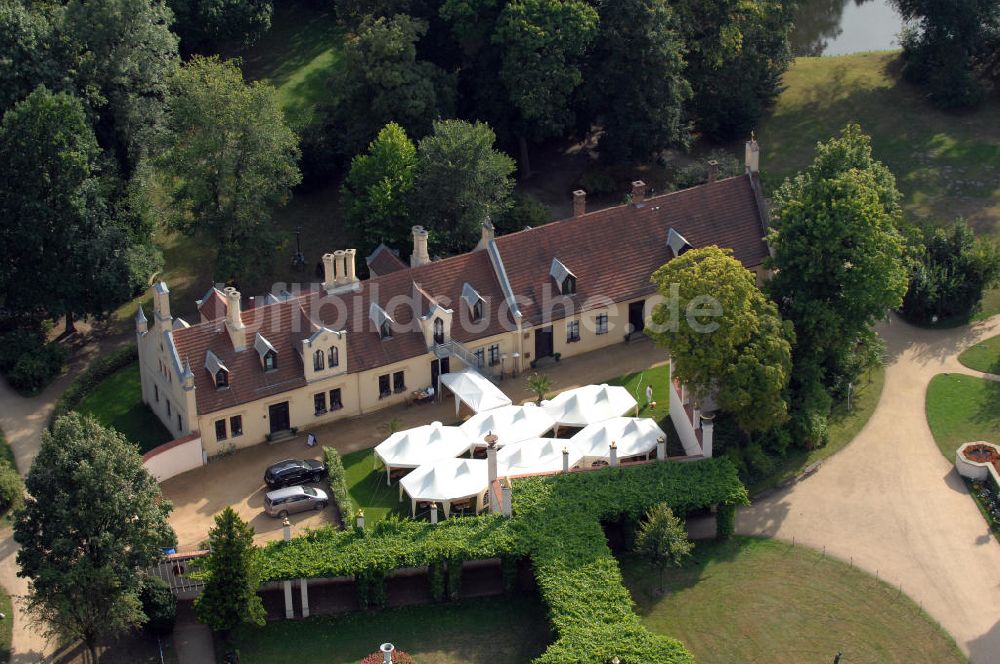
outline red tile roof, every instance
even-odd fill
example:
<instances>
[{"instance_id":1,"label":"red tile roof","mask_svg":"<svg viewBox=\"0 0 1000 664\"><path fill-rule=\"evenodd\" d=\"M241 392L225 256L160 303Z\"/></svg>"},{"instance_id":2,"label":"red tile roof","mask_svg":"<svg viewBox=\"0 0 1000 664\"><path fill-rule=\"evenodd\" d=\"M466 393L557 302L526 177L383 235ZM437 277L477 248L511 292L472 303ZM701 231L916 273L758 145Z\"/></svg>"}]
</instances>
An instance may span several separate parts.
<instances>
[{"instance_id":1,"label":"red tile roof","mask_svg":"<svg viewBox=\"0 0 1000 664\"><path fill-rule=\"evenodd\" d=\"M387 249L376 256L392 256L398 264L395 269L360 283L358 290L331 296L313 293L242 311L247 337L247 351L234 352L224 323L225 305L211 304L214 320L172 332L180 361L189 360L195 374L198 413L209 413L306 385L299 344L322 324L336 331L347 330L347 372L361 372L427 353L426 343L414 317L425 315L434 304L453 310L452 337L466 345L514 328L505 297L487 251L474 251L414 268L406 267ZM558 258L577 278L577 305L596 295L622 302L653 293L650 274L673 257L665 242L671 226L696 247L713 244L734 249L735 257L748 267L760 266L767 254L762 220L748 175L647 199L641 207L622 205L497 238L496 243L526 324L543 323L541 302L545 288L556 288L549 274L552 258ZM466 281L481 294L485 302L484 324L472 326L467 306L460 298ZM203 363L209 349L230 369L229 388L217 389ZM259 330L278 353L278 369L265 373L252 341ZM379 304L393 320L393 336L383 340L368 315L371 303Z\"/></svg>"},{"instance_id":2,"label":"red tile roof","mask_svg":"<svg viewBox=\"0 0 1000 664\"><path fill-rule=\"evenodd\" d=\"M406 269L408 266L403 260L384 244L380 244L365 260L372 274L376 276L383 276L401 270Z\"/></svg>"},{"instance_id":3,"label":"red tile roof","mask_svg":"<svg viewBox=\"0 0 1000 664\"><path fill-rule=\"evenodd\" d=\"M203 299L198 301L198 309L203 321L209 321L224 317L227 310L227 303L225 297L217 288L213 287L206 295Z\"/></svg>"}]
</instances>

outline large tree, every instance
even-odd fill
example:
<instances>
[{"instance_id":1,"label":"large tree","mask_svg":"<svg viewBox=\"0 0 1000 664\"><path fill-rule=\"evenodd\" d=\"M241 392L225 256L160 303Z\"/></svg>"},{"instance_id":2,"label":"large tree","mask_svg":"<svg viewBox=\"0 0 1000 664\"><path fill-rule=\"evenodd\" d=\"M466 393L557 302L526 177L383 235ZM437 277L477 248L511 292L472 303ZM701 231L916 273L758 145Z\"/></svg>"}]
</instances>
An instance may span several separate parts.
<instances>
[{"instance_id":1,"label":"large tree","mask_svg":"<svg viewBox=\"0 0 1000 664\"><path fill-rule=\"evenodd\" d=\"M209 626L212 630L225 632L243 624L265 625L265 613L261 599L257 592L261 583L261 571L258 551L253 543L254 529L239 517L233 509L228 506L215 517L215 527L209 531L209 555L204 561L205 587L201 595L195 600L194 609L199 621Z\"/></svg>"},{"instance_id":2,"label":"large tree","mask_svg":"<svg viewBox=\"0 0 1000 664\"><path fill-rule=\"evenodd\" d=\"M220 281L250 274L266 274L271 270L276 238L271 223L272 208L288 201L291 189L301 178L297 165L299 154L298 139L286 123L275 88L264 81L246 84L236 62L195 56L175 76L169 107L168 126L165 148L158 161L178 212L175 220L187 233L204 232L217 248L216 276Z\"/></svg>"},{"instance_id":3,"label":"large tree","mask_svg":"<svg viewBox=\"0 0 1000 664\"><path fill-rule=\"evenodd\" d=\"M49 89L60 90L68 85L69 72L66 67L60 64L58 55L60 43L54 31L54 25L61 18L62 7L41 8L35 6L29 7L20 0L2 0L0 4L0 118L5 111L24 98L39 85L46 85Z\"/></svg>"},{"instance_id":4,"label":"large tree","mask_svg":"<svg viewBox=\"0 0 1000 664\"><path fill-rule=\"evenodd\" d=\"M76 72L75 81L78 94L87 101L95 116L95 131L102 146L114 154L122 172L129 177L148 149L162 123L169 81L179 63L177 37L169 30L174 16L163 0L71 0L66 7L63 28L72 50L72 65Z\"/></svg>"},{"instance_id":5,"label":"large tree","mask_svg":"<svg viewBox=\"0 0 1000 664\"><path fill-rule=\"evenodd\" d=\"M903 240L897 228L901 213L894 177L885 165L873 158L870 141L858 125L848 125L839 137L818 145L814 163L775 191L771 232L768 239L774 254L770 264L777 270L768 287L785 317L794 323L798 340L796 364L804 363L821 372L826 386L833 386L846 379L853 354L870 332L874 323L900 304L907 287L907 272L903 262Z\"/></svg>"},{"instance_id":6,"label":"large tree","mask_svg":"<svg viewBox=\"0 0 1000 664\"><path fill-rule=\"evenodd\" d=\"M103 314L128 296L128 237L113 220L114 210L107 194L117 183L101 175L99 147L80 100L67 93L52 93L41 86L6 114L0 124L0 154L4 154L5 166L0 172L0 247L5 258L0 265L0 289L4 308L13 313L67 316L67 332L73 329L73 314Z\"/></svg>"},{"instance_id":7,"label":"large tree","mask_svg":"<svg viewBox=\"0 0 1000 664\"><path fill-rule=\"evenodd\" d=\"M514 183L511 177L516 165L508 155L494 149L495 135L488 125L457 120L446 120L433 123L433 133L419 142L417 168L413 192L413 212L432 232L431 238L435 248L448 253L469 251L479 238L481 225L489 216L508 208Z\"/></svg>"},{"instance_id":8,"label":"large tree","mask_svg":"<svg viewBox=\"0 0 1000 664\"><path fill-rule=\"evenodd\" d=\"M610 0L600 3L600 30L592 58L592 66L586 84L588 101L602 120L601 156L617 162L644 159L654 152L686 142L688 133L683 118L683 105L692 92L684 76L684 43L668 0Z\"/></svg>"},{"instance_id":9,"label":"large tree","mask_svg":"<svg viewBox=\"0 0 1000 664\"><path fill-rule=\"evenodd\" d=\"M332 83L338 97L334 115L338 129L342 134L340 141L345 154L352 155L362 151L387 123L394 122L403 127L411 137L418 138L430 132L432 123L436 118L449 116L454 103L454 82L452 77L433 64L417 58L417 43L427 30L427 23L404 14L365 20L358 32L347 40L344 47L344 61Z\"/></svg>"},{"instance_id":10,"label":"large tree","mask_svg":"<svg viewBox=\"0 0 1000 664\"><path fill-rule=\"evenodd\" d=\"M501 51L500 78L507 90L510 102L519 116L519 137L521 144L521 175L528 176L531 172L527 151L527 139L536 140L560 134L574 122L574 116L570 100L573 93L583 82L582 65L584 56L596 37L599 19L596 9L581 0L513 0L505 6L499 17L493 39Z\"/></svg>"},{"instance_id":11,"label":"large tree","mask_svg":"<svg viewBox=\"0 0 1000 664\"><path fill-rule=\"evenodd\" d=\"M68 640L82 639L95 662L98 641L144 623L140 597L143 571L161 558L163 547L175 544L175 536L166 519L172 505L164 499L154 478L144 469L138 448L113 429L104 428L96 420L71 413L56 420L51 432L43 432L40 450L28 474L25 507L16 516L13 535L20 547L17 557L19 576L29 579L28 610L51 635Z\"/></svg>"},{"instance_id":12,"label":"large tree","mask_svg":"<svg viewBox=\"0 0 1000 664\"><path fill-rule=\"evenodd\" d=\"M657 306L652 317L654 325L647 327L647 333L671 354L674 375L690 389L699 401L713 396L720 409L733 415L745 432L763 431L782 423L787 417L787 406L783 396L791 374L791 343L794 338L790 324L781 320L776 307L757 287L754 274L733 258L731 250L711 246L687 251L658 269L651 277L665 301Z\"/></svg>"},{"instance_id":13,"label":"large tree","mask_svg":"<svg viewBox=\"0 0 1000 664\"><path fill-rule=\"evenodd\" d=\"M271 0L170 0L169 4L176 16L176 31L181 37L183 47L186 53L216 50L219 43L225 41L248 45L252 44L270 28L273 9Z\"/></svg>"},{"instance_id":14,"label":"large tree","mask_svg":"<svg viewBox=\"0 0 1000 664\"><path fill-rule=\"evenodd\" d=\"M365 153L354 157L342 188L342 205L346 227L366 255L380 243L399 248L405 247L410 233L409 197L413 186L416 167L416 148L402 127L391 122L383 128Z\"/></svg>"},{"instance_id":15,"label":"large tree","mask_svg":"<svg viewBox=\"0 0 1000 664\"><path fill-rule=\"evenodd\" d=\"M678 0L673 3L679 19L678 23L688 48L686 75L693 89L692 110L698 129L714 137L725 140L748 134L769 104L775 100L780 92L780 78L791 62L789 35L794 17L794 3L787 0L723 0L716 2L704 2L700 0Z\"/></svg>"}]
</instances>

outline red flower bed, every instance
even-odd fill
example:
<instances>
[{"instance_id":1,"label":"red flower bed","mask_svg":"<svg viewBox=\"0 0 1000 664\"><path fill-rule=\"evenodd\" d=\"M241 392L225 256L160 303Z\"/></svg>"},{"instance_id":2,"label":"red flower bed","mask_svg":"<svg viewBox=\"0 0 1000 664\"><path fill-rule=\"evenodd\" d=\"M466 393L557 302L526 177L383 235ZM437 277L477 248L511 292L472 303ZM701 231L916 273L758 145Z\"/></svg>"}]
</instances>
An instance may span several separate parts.
<instances>
[{"instance_id":1,"label":"red flower bed","mask_svg":"<svg viewBox=\"0 0 1000 664\"><path fill-rule=\"evenodd\" d=\"M392 658L391 660L393 664L417 664L411 656L404 652L396 649L392 654ZM383 664L384 660L384 655L380 652L376 652L367 656L361 660L361 664Z\"/></svg>"},{"instance_id":2,"label":"red flower bed","mask_svg":"<svg viewBox=\"0 0 1000 664\"><path fill-rule=\"evenodd\" d=\"M1000 453L994 446L983 444L976 444L966 447L963 451L963 455L970 461L980 463L992 463L995 469L1000 473Z\"/></svg>"}]
</instances>

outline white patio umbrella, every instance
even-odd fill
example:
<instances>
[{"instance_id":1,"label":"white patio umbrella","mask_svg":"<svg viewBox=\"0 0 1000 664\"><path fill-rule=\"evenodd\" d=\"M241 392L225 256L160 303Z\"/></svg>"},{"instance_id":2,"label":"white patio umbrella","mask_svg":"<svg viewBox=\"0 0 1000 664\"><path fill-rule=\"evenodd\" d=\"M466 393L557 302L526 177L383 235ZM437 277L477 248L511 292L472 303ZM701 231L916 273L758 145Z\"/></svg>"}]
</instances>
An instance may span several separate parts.
<instances>
[{"instance_id":1,"label":"white patio umbrella","mask_svg":"<svg viewBox=\"0 0 1000 664\"><path fill-rule=\"evenodd\" d=\"M484 437L493 432L498 438L496 446L501 447L523 440L541 437L554 428L555 422L547 412L533 404L526 404L521 406L509 405L486 411L473 416L459 426L477 448L486 447Z\"/></svg>"},{"instance_id":2,"label":"white patio umbrella","mask_svg":"<svg viewBox=\"0 0 1000 664\"><path fill-rule=\"evenodd\" d=\"M615 417L623 416L636 408L637 403L627 389L621 386L590 385L565 391L548 401L542 402L541 406L556 422L560 426L583 427Z\"/></svg>"},{"instance_id":3,"label":"white patio umbrella","mask_svg":"<svg viewBox=\"0 0 1000 664\"><path fill-rule=\"evenodd\" d=\"M498 474L502 476L513 476L538 473L563 471L563 450L567 449L569 469L581 463L583 456L571 440L547 438L534 438L510 444L497 451Z\"/></svg>"},{"instance_id":4,"label":"white patio umbrella","mask_svg":"<svg viewBox=\"0 0 1000 664\"><path fill-rule=\"evenodd\" d=\"M484 497L488 488L488 472L487 461L475 459L453 459L437 461L420 466L400 480L400 490L411 497L411 514L415 516L417 503L422 501L431 502L439 502L443 503L445 519L449 515L452 503L472 498L476 498L476 509L477 513L483 509Z\"/></svg>"},{"instance_id":5,"label":"white patio umbrella","mask_svg":"<svg viewBox=\"0 0 1000 664\"><path fill-rule=\"evenodd\" d=\"M374 448L374 454L386 466L387 480L391 485L391 470L395 468L415 468L421 465L440 460L458 457L470 450L470 442L466 435L457 427L443 426L440 421L394 433Z\"/></svg>"},{"instance_id":6,"label":"white patio umbrella","mask_svg":"<svg viewBox=\"0 0 1000 664\"><path fill-rule=\"evenodd\" d=\"M440 383L454 394L456 401L456 416L459 412L460 402L464 403L476 413L510 405L512 401L499 388L473 368L467 368L457 372L447 373L440 376Z\"/></svg>"},{"instance_id":7,"label":"white patio umbrella","mask_svg":"<svg viewBox=\"0 0 1000 664\"><path fill-rule=\"evenodd\" d=\"M589 425L569 439L585 459L610 459L610 445L613 441L616 445L618 458L625 458L650 454L656 448L658 439L666 435L655 421L649 418L616 417L605 421Z\"/></svg>"}]
</instances>

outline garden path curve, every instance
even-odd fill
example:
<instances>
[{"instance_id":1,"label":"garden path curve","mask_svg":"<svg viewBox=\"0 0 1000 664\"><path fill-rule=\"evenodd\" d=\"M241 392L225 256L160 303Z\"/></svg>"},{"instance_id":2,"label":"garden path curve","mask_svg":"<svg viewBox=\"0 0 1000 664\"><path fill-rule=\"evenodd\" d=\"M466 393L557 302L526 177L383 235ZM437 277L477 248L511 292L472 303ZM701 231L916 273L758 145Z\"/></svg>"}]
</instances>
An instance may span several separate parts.
<instances>
[{"instance_id":1,"label":"garden path curve","mask_svg":"<svg viewBox=\"0 0 1000 664\"><path fill-rule=\"evenodd\" d=\"M925 417L925 394L930 381L936 373L953 372L1000 380L962 366L957 359L962 349L1000 332L1000 315L970 326L946 330L931 330L913 327L895 316L879 329L889 348L884 392L868 424L844 450L826 461L818 472L784 490L757 500L754 505L740 512L737 529L741 534L770 536L801 543L850 561L896 585L925 608L956 640L961 650L977 663L1000 661L1000 548L953 466L938 450Z\"/></svg>"}]
</instances>

